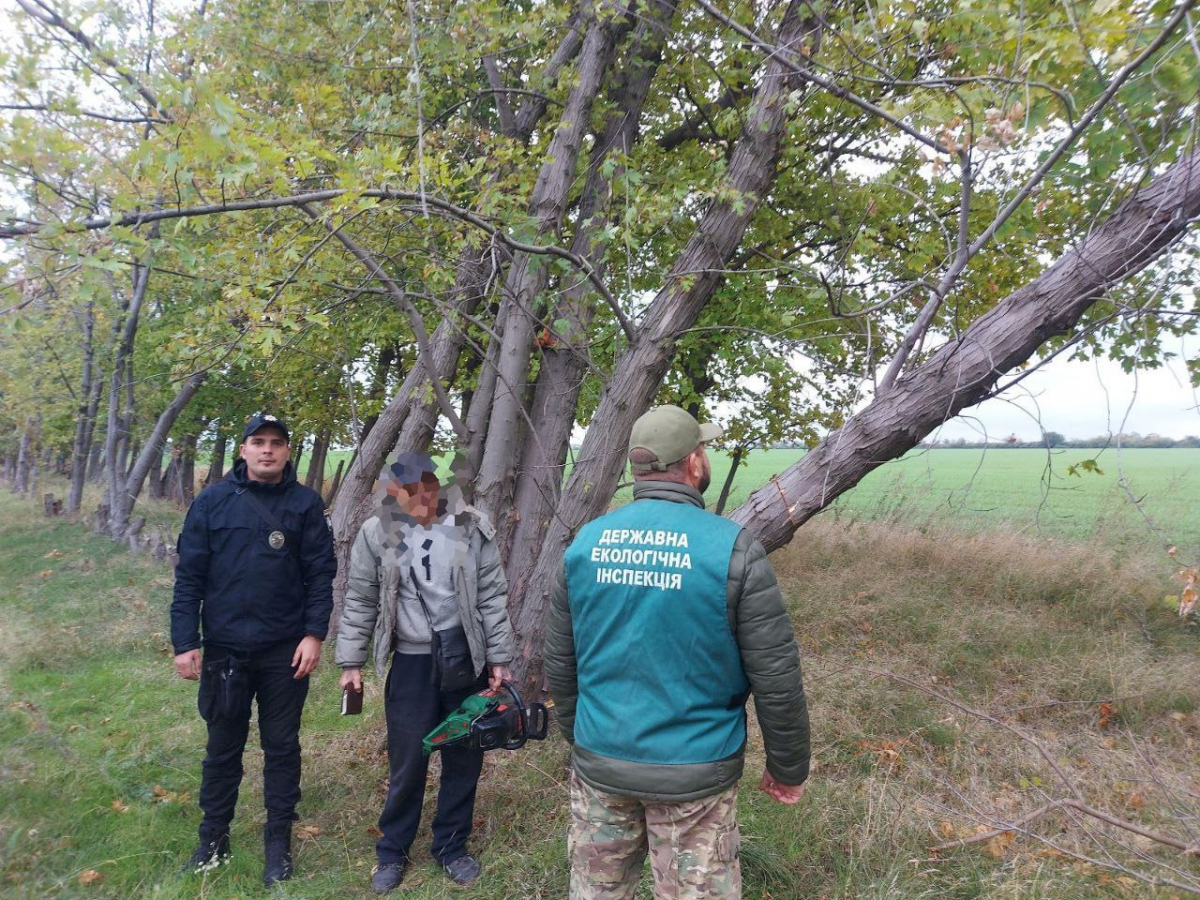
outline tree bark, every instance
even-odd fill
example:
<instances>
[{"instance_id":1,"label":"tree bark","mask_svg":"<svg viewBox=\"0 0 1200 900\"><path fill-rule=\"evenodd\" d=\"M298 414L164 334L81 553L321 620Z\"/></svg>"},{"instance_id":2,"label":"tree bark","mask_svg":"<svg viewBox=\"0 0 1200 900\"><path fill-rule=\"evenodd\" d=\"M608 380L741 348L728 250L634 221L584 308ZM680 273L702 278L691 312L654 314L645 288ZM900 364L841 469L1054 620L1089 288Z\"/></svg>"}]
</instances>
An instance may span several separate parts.
<instances>
[{"instance_id":1,"label":"tree bark","mask_svg":"<svg viewBox=\"0 0 1200 900\"><path fill-rule=\"evenodd\" d=\"M180 490L178 501L183 508L187 508L195 498L195 463L198 440L198 434L186 434L182 437L179 470L179 480Z\"/></svg>"},{"instance_id":2,"label":"tree bark","mask_svg":"<svg viewBox=\"0 0 1200 900\"><path fill-rule=\"evenodd\" d=\"M580 393L589 362L581 345L591 327L599 301L590 283L579 280L565 292L550 321L564 323L565 334L554 334L543 352L530 411L533 439L525 447L512 507L520 512L505 552L511 596L521 597L540 550L543 535L561 495L565 466ZM618 72L607 91L612 108L596 137L575 220L597 224L576 230L570 249L602 273L607 240L599 237L605 231L599 223L616 221L612 209L612 181L625 171L621 165L606 176L604 164L612 153L628 154L636 140L645 100L658 69L676 10L676 0L660 0L649 7L631 37Z\"/></svg>"},{"instance_id":3,"label":"tree bark","mask_svg":"<svg viewBox=\"0 0 1200 900\"><path fill-rule=\"evenodd\" d=\"M319 492L323 490L325 474L325 465L330 435L329 429L325 428L314 439L310 459L304 485Z\"/></svg>"},{"instance_id":4,"label":"tree bark","mask_svg":"<svg viewBox=\"0 0 1200 900\"><path fill-rule=\"evenodd\" d=\"M133 289L123 316L114 320L114 358L109 394L105 448L104 452L107 482L106 504L109 509L109 530L115 540L123 540L128 523L127 516L119 521L114 517L126 504L120 499L126 480L125 458L127 454L133 415L132 356L141 309L146 295L153 256L152 251L134 267ZM126 409L122 411L121 406L123 398L127 398Z\"/></svg>"},{"instance_id":5,"label":"tree bark","mask_svg":"<svg viewBox=\"0 0 1200 900\"><path fill-rule=\"evenodd\" d=\"M513 622L517 634L520 678L527 687L537 686L541 678L541 637L549 590L567 544L581 526L606 510L624 467L623 455L634 420L648 407L658 391L673 356L678 334L692 326L715 290L750 221L774 179L788 120L786 108L789 95L800 83L794 73L776 57L766 65L726 174L713 200L649 307L634 343L619 360L592 419L603 427L589 429L556 511L547 528L541 550ZM785 11L778 29L777 43L787 46L816 48L820 33L820 24L800 18L801 0L794 0Z\"/></svg>"},{"instance_id":6,"label":"tree bark","mask_svg":"<svg viewBox=\"0 0 1200 900\"><path fill-rule=\"evenodd\" d=\"M714 509L715 515L723 515L730 495L737 471L746 453L746 448L740 445L735 448L730 460L730 467L724 482Z\"/></svg>"},{"instance_id":7,"label":"tree bark","mask_svg":"<svg viewBox=\"0 0 1200 900\"><path fill-rule=\"evenodd\" d=\"M516 468L527 433L524 401L536 320L533 308L549 279L548 261L525 253L516 254L505 278L500 315L501 344L496 360L497 378L484 449L475 485L475 502L492 517L502 558L507 556L508 537L516 521L512 503ZM589 132L591 112L611 62L619 29L626 19L615 20L607 10L591 14L575 71L575 81L530 196L528 214L536 226L536 241L559 236L584 136Z\"/></svg>"},{"instance_id":8,"label":"tree bark","mask_svg":"<svg viewBox=\"0 0 1200 900\"><path fill-rule=\"evenodd\" d=\"M94 310L89 303L85 336L83 371L80 396L86 399L81 406L72 450L70 487L66 507L67 514L78 513L81 506L83 490L93 450L94 433L103 384L102 374L94 364L95 349L94 340Z\"/></svg>"},{"instance_id":9,"label":"tree bark","mask_svg":"<svg viewBox=\"0 0 1200 900\"><path fill-rule=\"evenodd\" d=\"M202 371L190 376L168 406L159 416L153 429L132 465L128 477L112 499L112 506L109 512L109 534L115 540L127 540L130 523L130 515L142 488L155 454L161 456L166 438L172 426L203 383L207 373Z\"/></svg>"},{"instance_id":10,"label":"tree bark","mask_svg":"<svg viewBox=\"0 0 1200 900\"><path fill-rule=\"evenodd\" d=\"M147 477L148 497L152 500L160 500L167 496L170 489L170 481L174 477L176 465L176 458L173 452L164 472L162 464L162 454L152 456L149 470Z\"/></svg>"},{"instance_id":11,"label":"tree bark","mask_svg":"<svg viewBox=\"0 0 1200 900\"><path fill-rule=\"evenodd\" d=\"M218 427L214 439L209 468L202 484L207 487L222 480L225 476L224 467L229 438L227 433L222 429Z\"/></svg>"},{"instance_id":12,"label":"tree bark","mask_svg":"<svg viewBox=\"0 0 1200 900\"><path fill-rule=\"evenodd\" d=\"M1189 225L1200 213L1200 151L1192 151L1125 201L1108 219L1028 285L1008 296L954 340L942 345L924 364L910 371L797 462L752 495L730 517L755 533L769 551L788 543L798 527L879 466L902 455L949 418L989 397L1001 376L1027 360L1051 337L1069 333L1111 286L1148 265L1187 231Z\"/></svg>"},{"instance_id":13,"label":"tree bark","mask_svg":"<svg viewBox=\"0 0 1200 900\"><path fill-rule=\"evenodd\" d=\"M12 493L25 495L30 491L31 475L34 453L32 444L31 429L31 423L27 422L27 427L21 431L16 466L11 488Z\"/></svg>"}]
</instances>

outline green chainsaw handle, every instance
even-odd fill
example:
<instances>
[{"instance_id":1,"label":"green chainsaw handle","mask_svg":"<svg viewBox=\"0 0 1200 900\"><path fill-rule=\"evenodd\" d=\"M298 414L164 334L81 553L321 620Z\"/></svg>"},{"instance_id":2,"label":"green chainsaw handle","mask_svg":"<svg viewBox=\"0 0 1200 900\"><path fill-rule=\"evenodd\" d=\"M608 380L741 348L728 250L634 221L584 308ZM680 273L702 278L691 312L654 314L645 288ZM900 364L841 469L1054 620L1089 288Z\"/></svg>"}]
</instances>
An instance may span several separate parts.
<instances>
[{"instance_id":1,"label":"green chainsaw handle","mask_svg":"<svg viewBox=\"0 0 1200 900\"><path fill-rule=\"evenodd\" d=\"M522 747L530 739L542 740L546 737L548 725L548 714L545 706L540 703L532 703L526 706L514 684L507 680L503 680L503 686L512 696L514 703L514 708L520 713L521 725L520 733L501 746L505 750L514 750Z\"/></svg>"}]
</instances>

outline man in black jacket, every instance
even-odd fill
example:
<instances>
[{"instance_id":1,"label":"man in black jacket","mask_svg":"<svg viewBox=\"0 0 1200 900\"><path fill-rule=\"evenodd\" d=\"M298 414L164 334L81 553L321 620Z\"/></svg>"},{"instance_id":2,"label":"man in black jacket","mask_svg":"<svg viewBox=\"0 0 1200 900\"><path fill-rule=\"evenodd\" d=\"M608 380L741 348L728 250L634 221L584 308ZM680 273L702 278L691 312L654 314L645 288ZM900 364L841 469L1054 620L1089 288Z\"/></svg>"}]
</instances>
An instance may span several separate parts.
<instances>
[{"instance_id":1,"label":"man in black jacket","mask_svg":"<svg viewBox=\"0 0 1200 900\"><path fill-rule=\"evenodd\" d=\"M219 866L230 858L229 834L242 774L242 757L248 734L252 699L257 699L266 809L264 882L269 886L292 875L291 828L300 794L301 753L298 734L310 675L318 663L332 608L332 581L336 571L336 558L320 495L297 482L290 457L289 432L280 418L259 414L246 425L238 459L228 479L202 492L189 509L179 542L171 625L177 675L199 682L198 708L208 730L199 801L203 816L199 829L200 841L185 870L198 873Z\"/></svg>"}]
</instances>

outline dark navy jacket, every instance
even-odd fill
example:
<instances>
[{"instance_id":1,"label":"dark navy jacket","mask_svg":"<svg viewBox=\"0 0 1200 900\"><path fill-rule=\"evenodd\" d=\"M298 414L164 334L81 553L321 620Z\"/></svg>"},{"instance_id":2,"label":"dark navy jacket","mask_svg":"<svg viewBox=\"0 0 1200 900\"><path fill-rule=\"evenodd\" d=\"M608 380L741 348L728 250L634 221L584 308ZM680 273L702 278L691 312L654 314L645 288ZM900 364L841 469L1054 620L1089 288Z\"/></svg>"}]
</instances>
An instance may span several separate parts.
<instances>
[{"instance_id":1,"label":"dark navy jacket","mask_svg":"<svg viewBox=\"0 0 1200 900\"><path fill-rule=\"evenodd\" d=\"M238 460L227 479L202 491L190 507L179 542L171 620L171 639L177 654L205 645L214 645L246 652L309 635L325 640L332 608L332 582L338 566L320 495L298 483L290 460L278 485L250 481L244 460ZM284 528L285 544L279 549L272 548L268 539L273 529L243 495L250 490Z\"/></svg>"}]
</instances>

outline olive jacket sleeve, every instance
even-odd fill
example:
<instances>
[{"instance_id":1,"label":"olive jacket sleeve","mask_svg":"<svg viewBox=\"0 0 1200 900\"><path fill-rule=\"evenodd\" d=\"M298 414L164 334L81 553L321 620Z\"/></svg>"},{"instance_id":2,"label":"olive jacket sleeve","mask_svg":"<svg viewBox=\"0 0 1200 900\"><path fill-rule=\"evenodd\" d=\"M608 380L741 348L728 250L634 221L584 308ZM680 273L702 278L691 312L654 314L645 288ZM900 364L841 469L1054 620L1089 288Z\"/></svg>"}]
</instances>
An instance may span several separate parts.
<instances>
[{"instance_id":1,"label":"olive jacket sleeve","mask_svg":"<svg viewBox=\"0 0 1200 900\"><path fill-rule=\"evenodd\" d=\"M574 725L576 705L578 694L574 637L566 586L565 569L560 566L551 593L551 601L547 616L544 643L544 671L547 678L554 703L555 719L564 738L570 743L574 744Z\"/></svg>"},{"instance_id":2,"label":"olive jacket sleeve","mask_svg":"<svg viewBox=\"0 0 1200 900\"><path fill-rule=\"evenodd\" d=\"M744 529L735 541L727 584L727 601L730 621L754 699L756 712L765 745L768 771L781 783L791 785L803 783L808 778L810 759L810 738L809 721L798 650L793 627L763 545Z\"/></svg>"}]
</instances>

